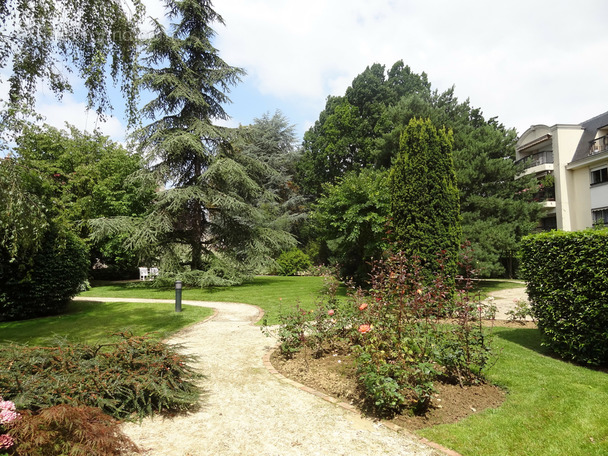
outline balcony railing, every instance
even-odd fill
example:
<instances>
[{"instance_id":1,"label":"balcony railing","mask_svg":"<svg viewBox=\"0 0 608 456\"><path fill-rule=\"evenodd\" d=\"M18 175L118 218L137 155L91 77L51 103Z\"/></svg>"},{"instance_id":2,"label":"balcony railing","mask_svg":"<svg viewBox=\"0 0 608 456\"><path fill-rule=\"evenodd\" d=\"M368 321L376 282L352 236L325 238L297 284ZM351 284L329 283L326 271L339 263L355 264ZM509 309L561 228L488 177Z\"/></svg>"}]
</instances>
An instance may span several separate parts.
<instances>
[{"instance_id":1,"label":"balcony railing","mask_svg":"<svg viewBox=\"0 0 608 456\"><path fill-rule=\"evenodd\" d=\"M598 154L604 152L608 150L608 135L605 135L594 140L590 142L589 154L590 156Z\"/></svg>"},{"instance_id":2,"label":"balcony railing","mask_svg":"<svg viewBox=\"0 0 608 456\"><path fill-rule=\"evenodd\" d=\"M524 157L520 159L515 162L517 164L523 163L525 169L531 168L537 166L545 164L553 164L554 162L553 151L543 151Z\"/></svg>"},{"instance_id":3,"label":"balcony railing","mask_svg":"<svg viewBox=\"0 0 608 456\"><path fill-rule=\"evenodd\" d=\"M533 201L538 202L544 202L548 201L550 202L555 201L555 189L552 185L552 187L548 187L542 188L536 193L533 196Z\"/></svg>"}]
</instances>

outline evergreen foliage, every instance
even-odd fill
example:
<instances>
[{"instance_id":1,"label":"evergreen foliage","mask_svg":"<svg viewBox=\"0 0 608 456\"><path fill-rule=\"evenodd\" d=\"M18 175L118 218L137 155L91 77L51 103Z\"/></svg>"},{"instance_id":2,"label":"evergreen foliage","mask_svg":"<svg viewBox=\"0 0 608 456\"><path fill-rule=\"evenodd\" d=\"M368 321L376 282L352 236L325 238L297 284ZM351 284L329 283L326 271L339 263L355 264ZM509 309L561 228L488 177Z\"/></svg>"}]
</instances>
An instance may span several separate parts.
<instances>
[{"instance_id":1,"label":"evergreen foliage","mask_svg":"<svg viewBox=\"0 0 608 456\"><path fill-rule=\"evenodd\" d=\"M0 345L0 394L6 399L12 400L19 409L39 410L61 404L96 407L117 419L141 418L157 413L169 413L189 410L199 400L201 391L195 382L202 377L188 364L194 359L178 352L179 346L170 346L146 336L137 337L127 333L119 333L113 343L101 345L80 344L59 340L55 347L33 347L22 345Z\"/></svg>"},{"instance_id":2,"label":"evergreen foliage","mask_svg":"<svg viewBox=\"0 0 608 456\"><path fill-rule=\"evenodd\" d=\"M145 217L124 217L96 220L94 224L97 237L114 232L124 233L126 246L139 251L150 258L163 261L162 271L177 272L188 266L191 271L208 270L210 264L236 267L246 274L266 265L282 250L293 245L293 237L285 230L286 224L283 218L271 217L272 212L266 209L267 203L275 201L274 195L260 183L266 180L260 176L269 170L263 163L240 149L238 131L213 125L214 120L228 118L223 105L229 101L227 93L244 72L224 62L211 42L215 34L210 24L223 21L207 0L168 0L168 18L174 22L169 32L156 21L153 36L146 43L146 64L141 77L141 86L157 96L143 108L143 114L154 120L136 133L140 148L146 157L150 173L165 189L160 191Z\"/></svg>"},{"instance_id":3,"label":"evergreen foliage","mask_svg":"<svg viewBox=\"0 0 608 456\"><path fill-rule=\"evenodd\" d=\"M5 249L0 247L0 320L17 320L57 314L64 310L71 298L77 294L88 276L88 260L86 246L77 236L53 223L44 236L39 249L34 252L26 251L15 257L10 258L10 253Z\"/></svg>"},{"instance_id":4,"label":"evergreen foliage","mask_svg":"<svg viewBox=\"0 0 608 456\"><path fill-rule=\"evenodd\" d=\"M244 154L252 157L264 165L257 180L263 187L274 195L274 202L278 203L276 207L282 213L296 214L302 211L303 199L299 194L294 181L294 176L296 169L296 165L301 153L297 146L294 126L289 124L288 119L278 110L272 117L267 112L261 118L255 118L253 123L248 126L242 126L238 129L241 134L241 146Z\"/></svg>"},{"instance_id":5,"label":"evergreen foliage","mask_svg":"<svg viewBox=\"0 0 608 456\"><path fill-rule=\"evenodd\" d=\"M400 152L390 174L390 188L392 224L397 245L406 255L420 258L422 265L432 271L437 272L437 254L445 256L446 260L444 273L449 277L455 278L461 235L459 196L452 156L453 134L444 128L437 130L430 120L412 119L401 136Z\"/></svg>"}]
</instances>

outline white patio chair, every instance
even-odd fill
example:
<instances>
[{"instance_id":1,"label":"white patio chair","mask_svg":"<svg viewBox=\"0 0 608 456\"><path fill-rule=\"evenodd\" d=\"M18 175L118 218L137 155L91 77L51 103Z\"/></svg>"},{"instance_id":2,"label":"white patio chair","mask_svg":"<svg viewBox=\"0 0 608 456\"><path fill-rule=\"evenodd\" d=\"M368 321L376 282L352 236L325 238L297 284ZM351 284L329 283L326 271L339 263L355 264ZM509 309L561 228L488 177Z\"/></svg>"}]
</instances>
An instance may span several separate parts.
<instances>
[{"instance_id":1,"label":"white patio chair","mask_svg":"<svg viewBox=\"0 0 608 456\"><path fill-rule=\"evenodd\" d=\"M150 280L152 280L158 276L159 275L159 271L158 268L154 267L155 268L150 268L149 272Z\"/></svg>"},{"instance_id":2,"label":"white patio chair","mask_svg":"<svg viewBox=\"0 0 608 456\"><path fill-rule=\"evenodd\" d=\"M140 279L142 281L147 280L148 276L149 276L149 272L148 268L144 267L140 267L139 269Z\"/></svg>"}]
</instances>

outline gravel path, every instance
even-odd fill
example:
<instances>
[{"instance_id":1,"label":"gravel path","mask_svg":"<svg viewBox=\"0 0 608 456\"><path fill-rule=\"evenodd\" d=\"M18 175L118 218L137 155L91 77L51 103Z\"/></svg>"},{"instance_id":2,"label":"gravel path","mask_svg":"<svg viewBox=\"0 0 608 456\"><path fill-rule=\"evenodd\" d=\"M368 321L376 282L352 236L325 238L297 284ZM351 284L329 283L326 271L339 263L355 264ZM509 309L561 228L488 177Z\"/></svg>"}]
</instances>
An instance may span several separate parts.
<instances>
[{"instance_id":1,"label":"gravel path","mask_svg":"<svg viewBox=\"0 0 608 456\"><path fill-rule=\"evenodd\" d=\"M217 313L211 319L187 328L173 337L167 342L183 344L185 352L195 355L200 359L195 367L207 376L202 385L206 391L199 410L184 416L169 418L156 417L144 420L141 424L131 423L123 425L123 431L148 455L186 456L263 455L273 456L298 455L317 455L321 456L344 455L352 456L375 455L437 455L442 454L407 433L394 431L301 390L271 374L264 366L263 357L275 345L275 341L263 335L259 327L254 325L261 315L261 309L250 305L230 303L185 301L182 303L215 308ZM79 298L90 301L143 301L147 300L87 298Z\"/></svg>"},{"instance_id":2,"label":"gravel path","mask_svg":"<svg viewBox=\"0 0 608 456\"><path fill-rule=\"evenodd\" d=\"M188 301L182 303L216 309L215 315L206 321L189 327L167 341L183 345L185 352L199 357L195 367L207 376L202 383L205 392L199 411L172 418L153 417L138 423L123 424L123 431L150 456L255 455L265 456L310 455L328 456L339 455L359 456L368 455L436 455L445 454L425 444L417 438L404 432L397 432L295 387L271 374L264 365L263 358L275 345L275 341L263 335L259 327L253 324L261 317L261 309L251 305L233 303ZM498 310L497 319L506 319L506 313L513 305L515 299L527 299L524 288L514 288L491 293ZM170 300L150 300L115 298L87 298L76 298L91 301L146 302L174 302Z\"/></svg>"},{"instance_id":3,"label":"gravel path","mask_svg":"<svg viewBox=\"0 0 608 456\"><path fill-rule=\"evenodd\" d=\"M489 303L489 298L493 297L492 303L497 307L496 320L508 320L508 311L514 308L515 302L517 300L522 300L528 302L528 298L525 287L519 287L517 288L512 288L500 290L494 292L490 292L488 298L484 301ZM531 317L526 317L526 320L532 321Z\"/></svg>"}]
</instances>

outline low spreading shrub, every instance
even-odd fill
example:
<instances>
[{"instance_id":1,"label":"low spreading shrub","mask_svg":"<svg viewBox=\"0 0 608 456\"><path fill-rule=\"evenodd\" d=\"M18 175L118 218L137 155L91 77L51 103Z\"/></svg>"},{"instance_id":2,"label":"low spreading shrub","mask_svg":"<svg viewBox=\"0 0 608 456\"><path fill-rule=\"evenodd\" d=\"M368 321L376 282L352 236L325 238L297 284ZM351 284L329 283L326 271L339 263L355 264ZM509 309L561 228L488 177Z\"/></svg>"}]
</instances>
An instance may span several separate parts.
<instances>
[{"instance_id":1,"label":"low spreading shrub","mask_svg":"<svg viewBox=\"0 0 608 456\"><path fill-rule=\"evenodd\" d=\"M10 448L11 454L37 456L74 455L99 456L111 456L139 452L137 446L126 436L120 430L118 421L97 408L82 406L59 405L42 409L35 413L28 411L23 411L19 420L11 422L10 431L15 444Z\"/></svg>"},{"instance_id":2,"label":"low spreading shrub","mask_svg":"<svg viewBox=\"0 0 608 456\"><path fill-rule=\"evenodd\" d=\"M93 346L62 341L53 347L32 347L17 345L0 345L0 395L15 402L20 409L39 410L61 404L96 407L117 419L146 416L156 412L184 411L196 403L200 393L194 381L199 377L188 364L193 359L177 352L177 348L145 337L135 337L125 333L117 335L117 343Z\"/></svg>"},{"instance_id":3,"label":"low spreading shrub","mask_svg":"<svg viewBox=\"0 0 608 456\"><path fill-rule=\"evenodd\" d=\"M153 286L160 288L172 288L177 280L181 281L184 286L197 288L218 287L228 287L242 284L252 278L251 271L247 271L243 269L243 265L226 259L221 259L217 257L209 257L205 259L203 268L200 270L189 270L177 272L167 271L161 267L161 274L154 281Z\"/></svg>"},{"instance_id":4,"label":"low spreading shrub","mask_svg":"<svg viewBox=\"0 0 608 456\"><path fill-rule=\"evenodd\" d=\"M608 263L608 229L595 230L591 229L577 232L565 232L555 231L528 236L522 240L521 248L522 256L521 274L527 283L527 292L532 304L532 311L543 336L543 344L565 359L587 364L596 365L608 364L608 275L605 268Z\"/></svg>"}]
</instances>

